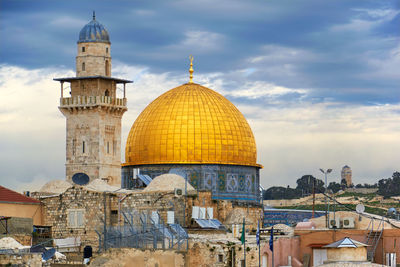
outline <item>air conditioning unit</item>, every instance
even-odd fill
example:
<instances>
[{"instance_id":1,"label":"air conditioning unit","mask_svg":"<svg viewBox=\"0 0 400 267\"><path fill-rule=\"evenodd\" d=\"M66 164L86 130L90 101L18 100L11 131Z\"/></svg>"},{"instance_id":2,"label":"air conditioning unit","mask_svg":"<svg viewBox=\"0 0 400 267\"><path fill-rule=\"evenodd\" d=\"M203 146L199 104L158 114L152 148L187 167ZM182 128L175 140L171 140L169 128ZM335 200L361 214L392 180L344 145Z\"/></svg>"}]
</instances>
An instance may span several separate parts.
<instances>
[{"instance_id":1,"label":"air conditioning unit","mask_svg":"<svg viewBox=\"0 0 400 267\"><path fill-rule=\"evenodd\" d=\"M355 228L355 221L353 217L347 217L343 218L342 222L343 226L343 228Z\"/></svg>"},{"instance_id":2,"label":"air conditioning unit","mask_svg":"<svg viewBox=\"0 0 400 267\"><path fill-rule=\"evenodd\" d=\"M175 196L182 196L183 194L183 190L179 188L175 188L174 193L175 191Z\"/></svg>"},{"instance_id":3,"label":"air conditioning unit","mask_svg":"<svg viewBox=\"0 0 400 267\"><path fill-rule=\"evenodd\" d=\"M340 228L340 219L341 218L337 217L334 219L335 218L330 218L329 223L329 228Z\"/></svg>"}]
</instances>

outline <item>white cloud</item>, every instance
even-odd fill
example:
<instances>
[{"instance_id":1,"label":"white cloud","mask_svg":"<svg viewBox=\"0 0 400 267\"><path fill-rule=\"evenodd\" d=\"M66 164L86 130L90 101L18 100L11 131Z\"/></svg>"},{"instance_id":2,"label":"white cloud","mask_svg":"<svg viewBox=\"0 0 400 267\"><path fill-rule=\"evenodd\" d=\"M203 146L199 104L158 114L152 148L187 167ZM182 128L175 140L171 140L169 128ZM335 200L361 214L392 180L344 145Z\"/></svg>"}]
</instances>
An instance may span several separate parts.
<instances>
[{"instance_id":1,"label":"white cloud","mask_svg":"<svg viewBox=\"0 0 400 267\"><path fill-rule=\"evenodd\" d=\"M225 43L225 39L224 35L217 33L208 31L194 30L190 30L185 32L182 40L178 43L173 45L169 45L166 49L172 52L176 52L189 51L194 54L198 54L207 52L208 53L218 51L223 49Z\"/></svg>"},{"instance_id":2,"label":"white cloud","mask_svg":"<svg viewBox=\"0 0 400 267\"><path fill-rule=\"evenodd\" d=\"M198 50L203 51L207 51L221 49L223 45L224 41L224 39L223 35L217 33L204 31L187 31L185 34L185 39L182 43L185 47L189 47Z\"/></svg>"},{"instance_id":3,"label":"white cloud","mask_svg":"<svg viewBox=\"0 0 400 267\"><path fill-rule=\"evenodd\" d=\"M63 28L78 29L83 27L83 25L86 25L88 21L87 20L79 19L69 16L64 16L58 16L54 19L50 21L50 23L52 26L56 26L60 28Z\"/></svg>"},{"instance_id":4,"label":"white cloud","mask_svg":"<svg viewBox=\"0 0 400 267\"><path fill-rule=\"evenodd\" d=\"M365 9L354 9L354 11L359 12L357 16L352 18L348 23L343 24L333 25L330 29L335 32L348 31L357 32L361 32L368 31L374 27L392 20L400 13L399 11L390 9L377 9L373 10Z\"/></svg>"},{"instance_id":5,"label":"white cloud","mask_svg":"<svg viewBox=\"0 0 400 267\"><path fill-rule=\"evenodd\" d=\"M380 57L375 56L371 56L367 54L365 56L365 60L367 63L373 70L361 76L365 79L369 79L392 80L399 80L399 74L398 70L400 67L400 44L396 47L386 52L381 54ZM390 40L391 42L395 42L399 43L400 39L399 37L394 40Z\"/></svg>"},{"instance_id":6,"label":"white cloud","mask_svg":"<svg viewBox=\"0 0 400 267\"><path fill-rule=\"evenodd\" d=\"M316 59L316 55L310 51L303 49L296 48L292 47L288 47L277 45L264 45L260 50L260 55L247 59L251 63L260 63L264 64L273 63L282 63L299 62L310 61Z\"/></svg>"},{"instance_id":7,"label":"white cloud","mask_svg":"<svg viewBox=\"0 0 400 267\"><path fill-rule=\"evenodd\" d=\"M317 169L322 168L333 168L334 172L330 176L330 181L340 182L340 169L347 164L353 169L353 179L355 183L375 183L379 179L389 177L394 171L398 170L398 157L397 152L400 148L400 142L398 135L400 128L400 105L368 106L340 106L332 107L332 103L317 104L304 103L300 104L283 106L276 108L267 106L259 107L238 104L238 107L248 119L256 138L258 153L258 162L265 166L261 172L262 184L268 187L274 185L295 185L296 180L305 174L311 174L319 178L323 178Z\"/></svg>"},{"instance_id":8,"label":"white cloud","mask_svg":"<svg viewBox=\"0 0 400 267\"><path fill-rule=\"evenodd\" d=\"M317 168L333 168L334 171L330 177L338 180L341 167L347 163L353 170L355 183L374 182L378 179L389 177L398 167L398 153L400 146L398 135L400 131L400 105L366 106L348 106L338 103L312 104L304 101L296 104L284 102L274 106L233 102L248 120L255 135L258 149L258 162L266 167L261 171L262 184L266 186L277 185L294 185L297 178L309 173L321 178ZM0 69L0 149L0 184L19 190L36 187L52 179L63 179L65 158L65 119L57 109L60 94L59 84L51 78L75 75L71 70L46 69L30 70L17 67L2 65ZM142 110L154 99L168 90L187 82L187 73L177 76L170 73L154 74L144 67L115 64L114 75L122 78L133 79L135 83L127 86L128 109L123 118L122 149L124 149L126 138L133 123ZM293 92L308 93L303 89L292 89L277 85L254 81L228 91L225 88L228 78L221 73L213 73L195 76L197 82L223 93L253 98L263 95L274 97Z\"/></svg>"},{"instance_id":9,"label":"white cloud","mask_svg":"<svg viewBox=\"0 0 400 267\"><path fill-rule=\"evenodd\" d=\"M235 97L246 97L244 98L254 99L266 96L267 97L271 97L273 98L289 94L295 93L303 95L307 93L307 90L303 89L293 89L281 86L278 86L274 84L261 81L250 81L252 82L247 82L240 88L236 90L230 91L225 93L225 95L229 95Z\"/></svg>"}]
</instances>

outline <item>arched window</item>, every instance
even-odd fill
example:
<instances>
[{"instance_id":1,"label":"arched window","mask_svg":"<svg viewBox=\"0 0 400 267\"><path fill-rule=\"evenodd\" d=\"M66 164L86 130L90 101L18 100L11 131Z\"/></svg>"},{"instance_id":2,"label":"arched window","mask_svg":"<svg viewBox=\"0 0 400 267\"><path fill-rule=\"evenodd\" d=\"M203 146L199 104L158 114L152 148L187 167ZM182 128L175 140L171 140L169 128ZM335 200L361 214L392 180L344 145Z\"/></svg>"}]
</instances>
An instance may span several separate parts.
<instances>
[{"instance_id":1,"label":"arched window","mask_svg":"<svg viewBox=\"0 0 400 267\"><path fill-rule=\"evenodd\" d=\"M85 71L85 62L83 62L82 65L82 71Z\"/></svg>"},{"instance_id":2,"label":"arched window","mask_svg":"<svg viewBox=\"0 0 400 267\"><path fill-rule=\"evenodd\" d=\"M109 96L109 91L108 88L105 92L105 96Z\"/></svg>"}]
</instances>

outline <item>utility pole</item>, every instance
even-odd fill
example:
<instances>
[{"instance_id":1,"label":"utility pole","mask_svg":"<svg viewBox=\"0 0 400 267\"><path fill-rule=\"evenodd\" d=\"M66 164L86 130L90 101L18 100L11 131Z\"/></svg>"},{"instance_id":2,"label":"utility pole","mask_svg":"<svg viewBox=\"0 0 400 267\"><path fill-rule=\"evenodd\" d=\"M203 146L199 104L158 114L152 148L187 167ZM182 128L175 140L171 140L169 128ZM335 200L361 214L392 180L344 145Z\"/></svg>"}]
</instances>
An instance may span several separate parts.
<instances>
[{"instance_id":1,"label":"utility pole","mask_svg":"<svg viewBox=\"0 0 400 267\"><path fill-rule=\"evenodd\" d=\"M329 213L328 209L327 194L327 174L331 173L332 171L332 169L327 169L325 172L324 170L320 168L320 170L325 176L325 210L326 228L329 228L329 218L328 218L329 216L328 211Z\"/></svg>"},{"instance_id":2,"label":"utility pole","mask_svg":"<svg viewBox=\"0 0 400 267\"><path fill-rule=\"evenodd\" d=\"M314 180L313 185L313 192L312 190L313 194L313 199L312 214L312 218L314 218L315 208L315 186L316 180Z\"/></svg>"}]
</instances>

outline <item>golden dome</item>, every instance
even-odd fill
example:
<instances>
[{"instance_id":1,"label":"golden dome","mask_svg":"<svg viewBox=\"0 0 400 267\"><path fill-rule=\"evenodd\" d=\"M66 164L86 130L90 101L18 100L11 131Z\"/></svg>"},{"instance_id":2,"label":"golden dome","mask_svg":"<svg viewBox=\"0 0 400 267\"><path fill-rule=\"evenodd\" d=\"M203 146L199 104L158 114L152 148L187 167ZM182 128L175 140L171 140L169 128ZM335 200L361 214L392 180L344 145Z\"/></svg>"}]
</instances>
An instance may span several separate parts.
<instances>
[{"instance_id":1,"label":"golden dome","mask_svg":"<svg viewBox=\"0 0 400 267\"><path fill-rule=\"evenodd\" d=\"M246 120L239 110L229 101L224 97L216 92L203 86L193 83L188 83L167 91L147 106L134 123L127 139L125 154L125 166L134 165L159 164L225 164L244 165L262 167L256 163L256 146L253 134Z\"/></svg>"}]
</instances>

